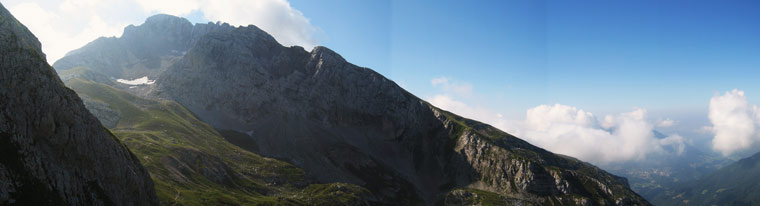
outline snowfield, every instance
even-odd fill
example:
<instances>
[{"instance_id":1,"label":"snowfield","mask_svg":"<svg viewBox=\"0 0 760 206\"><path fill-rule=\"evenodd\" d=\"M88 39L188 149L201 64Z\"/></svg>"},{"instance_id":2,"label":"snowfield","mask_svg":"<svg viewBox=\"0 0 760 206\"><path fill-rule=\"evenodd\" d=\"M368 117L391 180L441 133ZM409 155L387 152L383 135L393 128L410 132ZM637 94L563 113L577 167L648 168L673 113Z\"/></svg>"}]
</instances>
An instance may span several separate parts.
<instances>
[{"instance_id":1,"label":"snowfield","mask_svg":"<svg viewBox=\"0 0 760 206\"><path fill-rule=\"evenodd\" d=\"M132 80L117 79L116 81L120 83L131 85L150 85L155 83L155 80L149 80L147 76L144 76L144 77Z\"/></svg>"}]
</instances>

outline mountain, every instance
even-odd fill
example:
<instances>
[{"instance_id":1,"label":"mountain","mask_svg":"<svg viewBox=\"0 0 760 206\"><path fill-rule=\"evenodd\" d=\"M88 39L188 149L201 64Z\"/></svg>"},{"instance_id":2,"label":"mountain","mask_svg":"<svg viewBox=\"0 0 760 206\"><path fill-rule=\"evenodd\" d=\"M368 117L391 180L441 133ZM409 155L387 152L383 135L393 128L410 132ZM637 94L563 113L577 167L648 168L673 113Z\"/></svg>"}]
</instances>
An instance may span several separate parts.
<instances>
[{"instance_id":1,"label":"mountain","mask_svg":"<svg viewBox=\"0 0 760 206\"><path fill-rule=\"evenodd\" d=\"M713 173L693 181L687 182L680 185L671 191L665 192L653 198L656 202L661 202L665 205L760 205L760 178L760 152L750 157L745 158L722 168Z\"/></svg>"},{"instance_id":2,"label":"mountain","mask_svg":"<svg viewBox=\"0 0 760 206\"><path fill-rule=\"evenodd\" d=\"M197 119L194 115L182 106L171 100L154 100L141 98L106 84L98 83L92 80L102 80L111 81L104 75L82 67L61 72L63 76L70 77L64 83L80 95L88 109L103 122L108 122L109 128L127 147L131 148L150 172L156 184L156 190L162 205L227 205L268 204L305 205L309 203L323 205L333 202L339 202L348 205L361 205L371 200L366 189L355 185L335 183L331 184L317 184L305 175L303 170L283 161L262 157L231 144L214 128Z\"/></svg>"},{"instance_id":3,"label":"mountain","mask_svg":"<svg viewBox=\"0 0 760 206\"><path fill-rule=\"evenodd\" d=\"M122 37L118 38L112 37L101 37L79 49L71 51L63 58L54 63L53 67L60 71L82 65L86 65L108 76L123 79L133 79L146 76L153 80L167 67L181 58L191 45L202 36L208 33L229 31L233 29L229 24L192 24L187 20L168 15L156 15L149 18L139 27L131 25L124 29Z\"/></svg>"},{"instance_id":4,"label":"mountain","mask_svg":"<svg viewBox=\"0 0 760 206\"><path fill-rule=\"evenodd\" d=\"M317 47L309 52L298 46L283 47L270 35L254 26L232 27L226 24L191 24L185 19L164 15L150 17L143 25L127 27L121 38L101 38L69 54L53 65L61 73L71 73L81 67L107 76L88 80L107 85L145 100L176 102L200 120L214 129L229 142L254 154L284 160L303 170L304 175L321 183L347 183L368 190L371 194L363 199L372 204L402 205L433 204L455 205L512 203L526 205L650 205L647 201L629 189L626 179L608 173L594 166L570 157L553 154L488 125L461 117L435 107L411 94L376 72L349 63L338 54L326 47ZM115 79L133 79L145 77L156 82L132 85L111 81ZM170 135L166 138L177 138L182 135ZM149 166L151 173L159 173Z\"/></svg>"},{"instance_id":5,"label":"mountain","mask_svg":"<svg viewBox=\"0 0 760 206\"><path fill-rule=\"evenodd\" d=\"M46 62L40 43L34 35L11 15L4 7L0 5L0 97L0 205L156 205L158 202L151 179L136 157L92 116L74 92L66 88L54 71Z\"/></svg>"}]
</instances>

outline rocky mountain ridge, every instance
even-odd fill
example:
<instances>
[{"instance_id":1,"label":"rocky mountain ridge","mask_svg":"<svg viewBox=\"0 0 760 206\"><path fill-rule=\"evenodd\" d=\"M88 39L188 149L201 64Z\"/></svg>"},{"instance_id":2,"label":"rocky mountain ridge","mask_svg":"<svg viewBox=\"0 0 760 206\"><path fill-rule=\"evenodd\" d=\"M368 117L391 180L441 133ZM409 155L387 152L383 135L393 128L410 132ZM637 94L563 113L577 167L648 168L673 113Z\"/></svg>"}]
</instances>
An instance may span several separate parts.
<instances>
[{"instance_id":1,"label":"rocky mountain ridge","mask_svg":"<svg viewBox=\"0 0 760 206\"><path fill-rule=\"evenodd\" d=\"M504 200L537 205L650 205L647 201L630 190L625 179L610 174L590 164L546 151L483 123L463 118L437 108L402 89L392 81L369 69L355 66L330 49L319 46L308 52L299 47L283 47L265 32L253 25L206 33L188 42L187 51L176 50L182 55L147 56L143 57L90 55L81 52L68 55L55 64L57 70L62 71L82 66L117 78L145 76L144 70L128 66L142 64L143 59L173 58L157 67L159 72L147 74L157 83L124 90L149 98L174 100L190 110L201 120L221 130L236 133L233 143L261 155L284 159L304 169L306 173L321 182L345 182L368 188L381 204L401 205L468 202L467 194L491 194ZM115 43L99 45L92 43L78 50L93 53L110 48L115 53L134 53L135 48L125 48ZM145 29L160 33L177 34L144 24L131 29L136 31ZM120 62L117 73L99 62ZM173 20L164 19L165 28L173 28L179 18ZM131 41L126 36L109 40L113 42ZM184 30L175 39L193 36Z\"/></svg>"},{"instance_id":2,"label":"rocky mountain ridge","mask_svg":"<svg viewBox=\"0 0 760 206\"><path fill-rule=\"evenodd\" d=\"M72 91L64 86L54 70L47 64L39 40L0 4L0 205L157 205L158 203L151 179L136 157L107 130L101 126L98 120L87 111L79 97Z\"/></svg>"},{"instance_id":3,"label":"rocky mountain ridge","mask_svg":"<svg viewBox=\"0 0 760 206\"><path fill-rule=\"evenodd\" d=\"M69 52L65 57L54 63L53 67L59 70L66 70L85 65L110 77L120 79L134 79L146 76L153 80L167 67L176 61L202 36L208 33L229 31L234 28L228 24L214 23L194 25L185 19L177 18L173 16L160 14L146 19L145 23L139 26L131 25L125 28L121 37L101 37L81 48Z\"/></svg>"}]
</instances>

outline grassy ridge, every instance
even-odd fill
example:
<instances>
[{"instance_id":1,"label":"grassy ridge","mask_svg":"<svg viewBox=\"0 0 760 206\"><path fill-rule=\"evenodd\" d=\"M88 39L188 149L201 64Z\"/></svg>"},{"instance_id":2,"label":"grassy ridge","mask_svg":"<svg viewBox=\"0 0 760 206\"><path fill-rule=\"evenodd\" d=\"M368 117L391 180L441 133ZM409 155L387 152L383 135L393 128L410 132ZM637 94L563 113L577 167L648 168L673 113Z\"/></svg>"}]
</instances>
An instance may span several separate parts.
<instances>
[{"instance_id":1,"label":"grassy ridge","mask_svg":"<svg viewBox=\"0 0 760 206\"><path fill-rule=\"evenodd\" d=\"M161 204L168 205L309 205L318 203L323 204L341 205L363 202L362 195L369 194L367 190L355 185L338 183L330 184L313 184L307 179L303 170L283 161L263 157L240 148L228 142L212 127L199 120L190 112L178 103L171 101L156 101L143 99L107 85L77 78L72 78L66 82L67 86L74 90L81 96L106 104L119 113L120 118L116 128L108 128L140 158L141 162L152 175Z\"/></svg>"}]
</instances>

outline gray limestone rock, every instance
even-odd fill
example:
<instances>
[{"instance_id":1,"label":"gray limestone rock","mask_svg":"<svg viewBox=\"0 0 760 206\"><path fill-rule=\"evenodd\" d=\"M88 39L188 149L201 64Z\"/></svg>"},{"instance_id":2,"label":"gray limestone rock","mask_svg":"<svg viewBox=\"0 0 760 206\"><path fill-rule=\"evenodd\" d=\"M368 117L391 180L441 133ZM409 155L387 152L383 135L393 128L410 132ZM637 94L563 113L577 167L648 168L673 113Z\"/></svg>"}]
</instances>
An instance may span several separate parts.
<instances>
[{"instance_id":1,"label":"gray limestone rock","mask_svg":"<svg viewBox=\"0 0 760 206\"><path fill-rule=\"evenodd\" d=\"M158 203L151 179L136 157L125 147L89 113L78 96L72 91L64 86L54 70L47 64L37 39L0 4L0 205L154 205Z\"/></svg>"},{"instance_id":2,"label":"gray limestone rock","mask_svg":"<svg viewBox=\"0 0 760 206\"><path fill-rule=\"evenodd\" d=\"M539 205L554 201L564 204L587 202L591 204L614 205L630 199L634 204L647 205L645 200L630 190L625 180L605 172L589 164L570 158L558 156L484 124L466 119L452 120L456 115L448 115L411 94L376 72L348 63L338 54L324 47L317 47L308 53L299 47L283 48L270 36L256 27L250 26L223 33L210 33L198 40L185 56L159 76L154 92L156 96L173 99L188 107L202 119L219 128L250 132L251 141L258 145L257 151L264 155L287 159L304 168L321 181L330 182L347 182L365 186L390 204L408 204L418 201L432 203L452 189L466 187L511 195Z\"/></svg>"}]
</instances>

